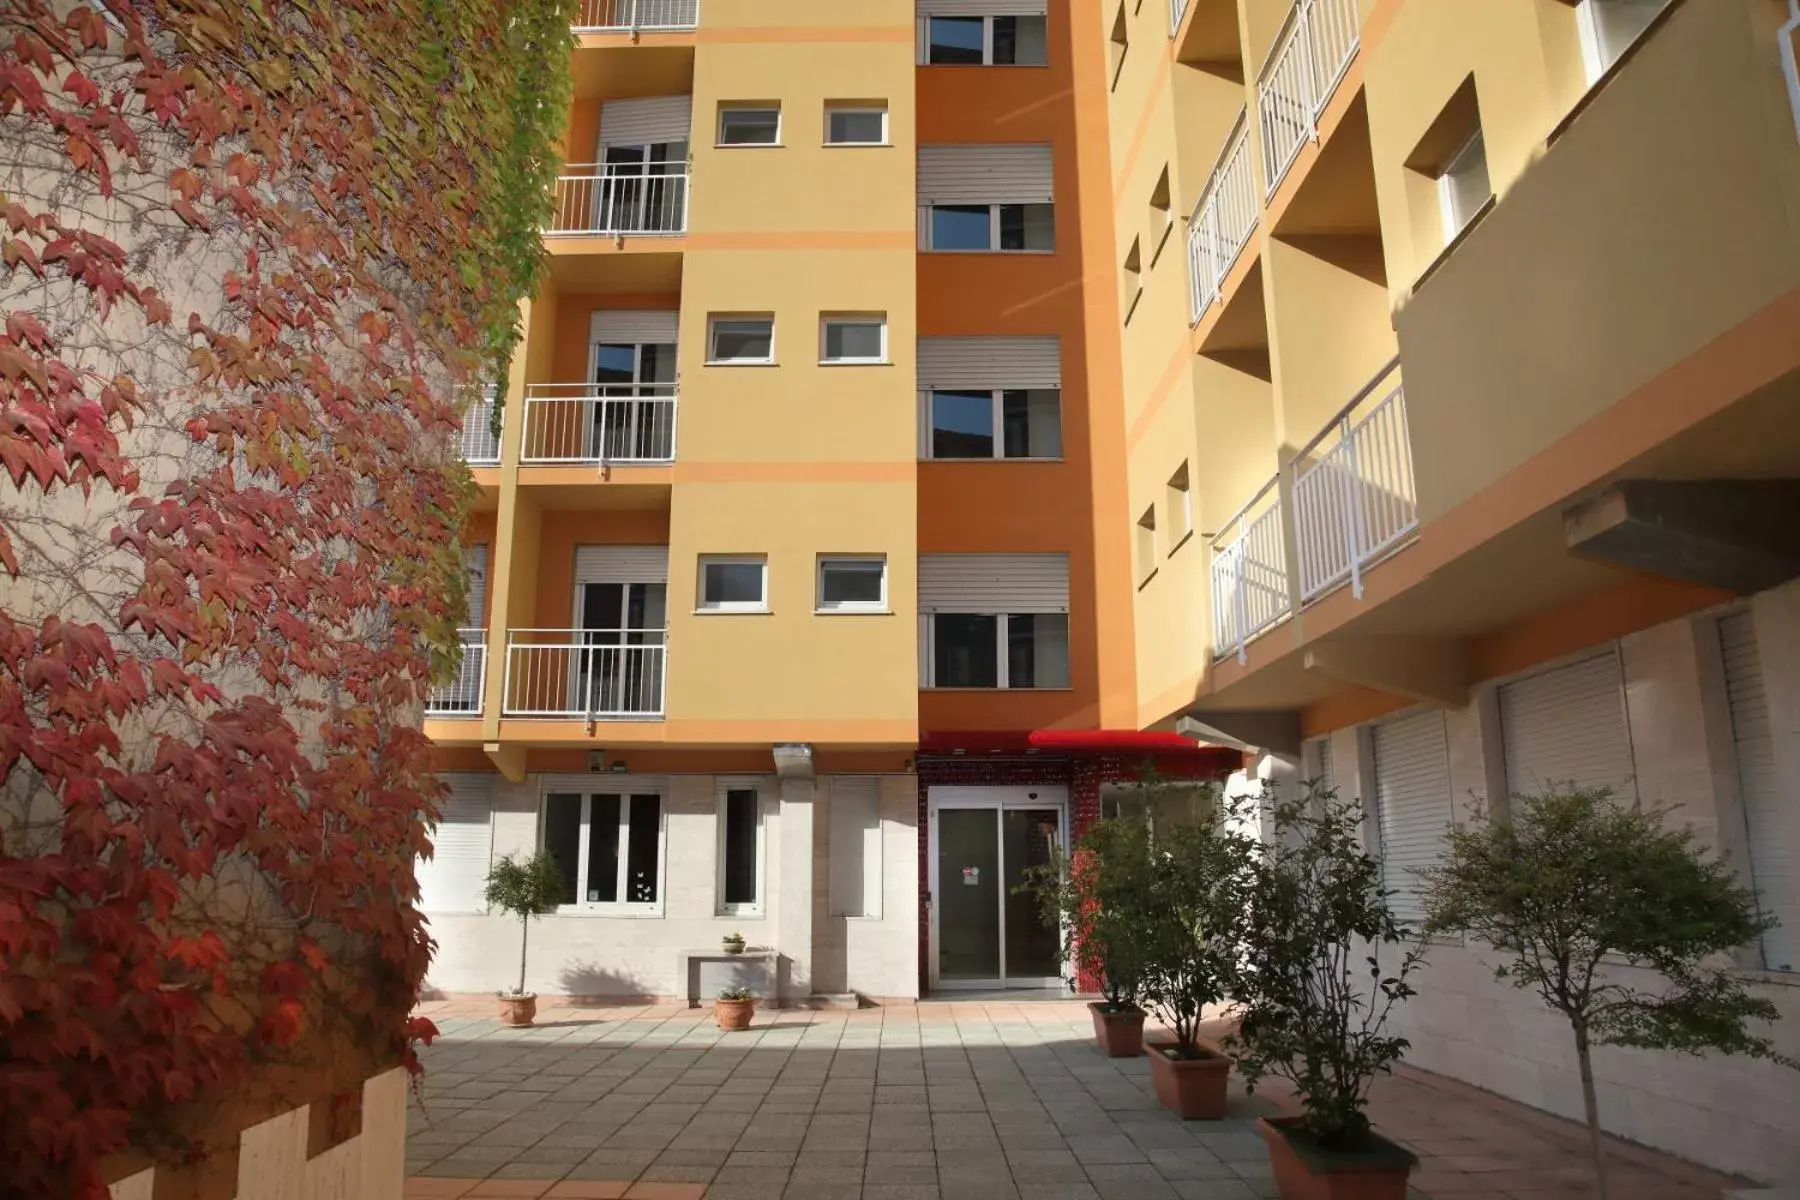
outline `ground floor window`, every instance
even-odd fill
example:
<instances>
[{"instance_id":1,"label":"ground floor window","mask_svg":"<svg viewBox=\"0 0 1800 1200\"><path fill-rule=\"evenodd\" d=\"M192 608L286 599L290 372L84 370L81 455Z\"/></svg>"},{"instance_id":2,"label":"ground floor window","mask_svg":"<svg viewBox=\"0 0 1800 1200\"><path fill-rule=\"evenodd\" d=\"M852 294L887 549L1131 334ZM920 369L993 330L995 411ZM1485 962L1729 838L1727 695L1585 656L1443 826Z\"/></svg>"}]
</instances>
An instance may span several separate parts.
<instances>
[{"instance_id":1,"label":"ground floor window","mask_svg":"<svg viewBox=\"0 0 1800 1200\"><path fill-rule=\"evenodd\" d=\"M542 848L555 859L564 883L562 903L569 905L644 909L659 904L662 857L662 797L654 793L557 793L546 795L542 816Z\"/></svg>"},{"instance_id":2,"label":"ground floor window","mask_svg":"<svg viewBox=\"0 0 1800 1200\"><path fill-rule=\"evenodd\" d=\"M718 817L718 863L719 913L754 915L761 912L761 885L763 850L762 802L758 790L753 786L727 787L720 797Z\"/></svg>"}]
</instances>

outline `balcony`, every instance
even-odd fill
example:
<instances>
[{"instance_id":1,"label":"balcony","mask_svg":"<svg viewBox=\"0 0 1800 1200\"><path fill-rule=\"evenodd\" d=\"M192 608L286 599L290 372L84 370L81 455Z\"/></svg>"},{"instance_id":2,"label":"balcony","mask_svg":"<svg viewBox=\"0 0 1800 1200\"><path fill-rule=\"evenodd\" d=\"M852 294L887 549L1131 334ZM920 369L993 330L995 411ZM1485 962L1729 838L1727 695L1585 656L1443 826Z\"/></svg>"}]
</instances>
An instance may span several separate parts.
<instances>
[{"instance_id":1,"label":"balcony","mask_svg":"<svg viewBox=\"0 0 1800 1200\"><path fill-rule=\"evenodd\" d=\"M1276 479L1269 482L1221 528L1214 540L1211 573L1213 647L1216 659L1236 654L1243 662L1246 644L1289 615L1291 604L1281 498Z\"/></svg>"},{"instance_id":2,"label":"balcony","mask_svg":"<svg viewBox=\"0 0 1800 1200\"><path fill-rule=\"evenodd\" d=\"M485 391L482 399L471 403L464 417L460 442L460 454L463 461L471 466L494 466L500 462L500 445L493 421L495 390L491 385Z\"/></svg>"},{"instance_id":3,"label":"balcony","mask_svg":"<svg viewBox=\"0 0 1800 1200\"><path fill-rule=\"evenodd\" d=\"M1188 239L1190 278L1190 324L1198 324L1211 306L1221 300L1224 282L1254 233L1261 208L1256 193L1248 137L1247 112L1240 112L1190 219Z\"/></svg>"},{"instance_id":4,"label":"balcony","mask_svg":"<svg viewBox=\"0 0 1800 1200\"><path fill-rule=\"evenodd\" d=\"M568 165L557 179L551 221L544 231L545 237L597 237L680 236L686 233L689 175L686 162L642 164Z\"/></svg>"},{"instance_id":5,"label":"balcony","mask_svg":"<svg viewBox=\"0 0 1800 1200\"><path fill-rule=\"evenodd\" d=\"M1170 28L1172 36L1179 32L1188 4L1188 0L1170 0Z\"/></svg>"},{"instance_id":6,"label":"balcony","mask_svg":"<svg viewBox=\"0 0 1800 1200\"><path fill-rule=\"evenodd\" d=\"M1360 34L1357 0L1297 0L1287 17L1258 76L1257 93L1266 193L1272 197L1306 142L1318 139L1318 122L1359 48Z\"/></svg>"},{"instance_id":7,"label":"balcony","mask_svg":"<svg viewBox=\"0 0 1800 1200\"><path fill-rule=\"evenodd\" d=\"M478 718L484 711L486 667L486 635L483 629L463 629L458 631L462 646L462 656L456 672L452 679L434 690L426 702L425 716L435 718Z\"/></svg>"},{"instance_id":8,"label":"balcony","mask_svg":"<svg viewBox=\"0 0 1800 1200\"><path fill-rule=\"evenodd\" d=\"M505 717L596 721L661 719L665 709L667 629L524 629L507 631L503 713Z\"/></svg>"},{"instance_id":9,"label":"balcony","mask_svg":"<svg viewBox=\"0 0 1800 1200\"><path fill-rule=\"evenodd\" d=\"M698 27L699 0L581 0L573 25L573 31L578 34L628 34L640 32L691 31Z\"/></svg>"},{"instance_id":10,"label":"balcony","mask_svg":"<svg viewBox=\"0 0 1800 1200\"><path fill-rule=\"evenodd\" d=\"M576 384L546 384L529 386L525 402L521 462L530 465L664 465L674 461L677 397L675 384L620 385Z\"/></svg>"}]
</instances>

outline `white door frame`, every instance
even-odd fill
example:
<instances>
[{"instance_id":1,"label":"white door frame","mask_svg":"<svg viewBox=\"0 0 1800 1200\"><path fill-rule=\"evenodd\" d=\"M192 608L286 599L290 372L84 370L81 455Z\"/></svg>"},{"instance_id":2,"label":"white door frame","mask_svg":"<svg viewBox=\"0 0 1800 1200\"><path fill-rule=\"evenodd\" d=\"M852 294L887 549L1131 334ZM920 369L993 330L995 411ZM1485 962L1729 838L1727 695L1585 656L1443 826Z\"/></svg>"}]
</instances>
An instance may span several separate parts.
<instances>
[{"instance_id":1,"label":"white door frame","mask_svg":"<svg viewBox=\"0 0 1800 1200\"><path fill-rule=\"evenodd\" d=\"M930 990L993 990L1009 988L1061 988L1065 983L1059 976L1010 979L1006 976L1006 930L1003 910L1007 901L1004 839L997 839L997 869L999 884L999 906L995 916L999 926L999 978L942 981L939 974L940 946L939 812L944 809L991 810L997 823L1005 809L1054 809L1058 814L1058 847L1066 851L1070 839L1068 787L1058 784L1037 785L949 786L933 785L928 788L928 818L930 830L928 849L929 928L928 977Z\"/></svg>"}]
</instances>

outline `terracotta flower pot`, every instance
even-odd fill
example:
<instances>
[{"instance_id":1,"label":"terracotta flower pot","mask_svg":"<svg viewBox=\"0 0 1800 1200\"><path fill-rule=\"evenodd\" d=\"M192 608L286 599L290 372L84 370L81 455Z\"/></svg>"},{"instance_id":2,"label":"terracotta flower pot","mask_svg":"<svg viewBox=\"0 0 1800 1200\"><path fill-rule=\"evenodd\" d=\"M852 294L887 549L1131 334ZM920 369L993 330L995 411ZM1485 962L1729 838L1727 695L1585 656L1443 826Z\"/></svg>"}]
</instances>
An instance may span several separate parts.
<instances>
[{"instance_id":1,"label":"terracotta flower pot","mask_svg":"<svg viewBox=\"0 0 1800 1200\"><path fill-rule=\"evenodd\" d=\"M1260 1119L1258 1128L1267 1144L1273 1173L1281 1200L1406 1200L1408 1175L1417 1158L1410 1151L1374 1134L1369 1149L1355 1153L1339 1153L1324 1148L1300 1132L1298 1117Z\"/></svg>"},{"instance_id":2,"label":"terracotta flower pot","mask_svg":"<svg viewBox=\"0 0 1800 1200\"><path fill-rule=\"evenodd\" d=\"M1102 1002L1090 1002L1088 1006L1093 1017L1097 1045L1111 1057L1118 1058L1137 1057L1143 1053L1143 1027L1146 1014L1140 1009L1112 1009Z\"/></svg>"},{"instance_id":3,"label":"terracotta flower pot","mask_svg":"<svg viewBox=\"0 0 1800 1200\"><path fill-rule=\"evenodd\" d=\"M714 1013L716 1022L719 1028L726 1031L740 1031L750 1027L754 1013L755 999L747 999L737 1000L719 999L715 1000Z\"/></svg>"},{"instance_id":4,"label":"terracotta flower pot","mask_svg":"<svg viewBox=\"0 0 1800 1200\"><path fill-rule=\"evenodd\" d=\"M537 1007L537 997L532 992L520 995L502 994L498 997L500 1004L499 1018L504 1026L523 1027L533 1025Z\"/></svg>"},{"instance_id":5,"label":"terracotta flower pot","mask_svg":"<svg viewBox=\"0 0 1800 1200\"><path fill-rule=\"evenodd\" d=\"M1170 1110L1183 1120L1205 1119L1210 1120L1222 1119L1226 1114L1227 1080L1232 1060L1215 1047L1202 1043L1199 1048L1204 1056L1199 1058L1176 1058L1169 1056L1175 1044L1151 1042L1149 1046L1152 1078L1157 1098Z\"/></svg>"}]
</instances>

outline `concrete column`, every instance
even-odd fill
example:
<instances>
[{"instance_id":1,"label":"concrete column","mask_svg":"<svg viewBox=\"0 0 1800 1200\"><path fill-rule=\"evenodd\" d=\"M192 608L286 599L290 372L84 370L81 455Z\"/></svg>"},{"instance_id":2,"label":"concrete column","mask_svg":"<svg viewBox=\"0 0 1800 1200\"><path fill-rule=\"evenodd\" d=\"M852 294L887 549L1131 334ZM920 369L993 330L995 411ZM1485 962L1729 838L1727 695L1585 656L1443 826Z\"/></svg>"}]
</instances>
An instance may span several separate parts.
<instances>
[{"instance_id":1,"label":"concrete column","mask_svg":"<svg viewBox=\"0 0 1800 1200\"><path fill-rule=\"evenodd\" d=\"M814 818L815 782L810 779L781 779L780 788L778 899L775 922L775 945L783 956L784 967L779 980L779 996L785 1003L804 999L812 994L814 846Z\"/></svg>"}]
</instances>

